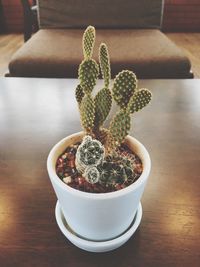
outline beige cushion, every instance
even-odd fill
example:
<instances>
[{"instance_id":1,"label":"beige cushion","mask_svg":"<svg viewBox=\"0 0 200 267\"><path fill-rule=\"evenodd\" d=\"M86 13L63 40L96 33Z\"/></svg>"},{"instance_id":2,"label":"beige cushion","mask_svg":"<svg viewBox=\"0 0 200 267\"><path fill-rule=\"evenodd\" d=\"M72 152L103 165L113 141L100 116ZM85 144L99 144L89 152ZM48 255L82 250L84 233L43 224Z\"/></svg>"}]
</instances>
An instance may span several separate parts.
<instances>
[{"instance_id":1,"label":"beige cushion","mask_svg":"<svg viewBox=\"0 0 200 267\"><path fill-rule=\"evenodd\" d=\"M178 47L174 44L162 33L158 30L97 30L97 38L94 56L97 58L98 45L103 41L108 45L111 61L112 76L124 69L129 69L135 72L139 78L175 78L188 77L190 69L190 62ZM73 30L67 29L63 30L53 29L47 29L39 31L15 53L9 65L9 68L11 76L32 77L66 77L70 78L77 77L78 66L83 58L81 45L81 41L83 30Z\"/></svg>"}]
</instances>

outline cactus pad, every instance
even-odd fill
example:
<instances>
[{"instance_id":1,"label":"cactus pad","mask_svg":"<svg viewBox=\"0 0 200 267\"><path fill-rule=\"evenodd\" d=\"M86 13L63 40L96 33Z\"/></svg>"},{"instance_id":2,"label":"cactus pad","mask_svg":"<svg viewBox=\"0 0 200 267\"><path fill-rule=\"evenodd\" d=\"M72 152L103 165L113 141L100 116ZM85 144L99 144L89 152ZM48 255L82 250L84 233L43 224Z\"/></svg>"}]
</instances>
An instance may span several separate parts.
<instances>
[{"instance_id":1,"label":"cactus pad","mask_svg":"<svg viewBox=\"0 0 200 267\"><path fill-rule=\"evenodd\" d=\"M121 109L122 108L126 108L128 103L130 99L134 93L137 86L137 80L135 74L132 72L127 70L123 70L115 77L112 90L114 99Z\"/></svg>"},{"instance_id":2,"label":"cactus pad","mask_svg":"<svg viewBox=\"0 0 200 267\"><path fill-rule=\"evenodd\" d=\"M130 130L130 117L129 113L122 109L117 113L111 122L109 128L110 132L108 140L108 146L111 146L112 150L113 149L119 146L124 140L127 135L129 130Z\"/></svg>"},{"instance_id":3,"label":"cactus pad","mask_svg":"<svg viewBox=\"0 0 200 267\"><path fill-rule=\"evenodd\" d=\"M104 88L100 90L95 97L94 102L95 100L95 127L100 127L103 123L107 117L110 111L112 103L112 98L110 90L108 88Z\"/></svg>"},{"instance_id":4,"label":"cactus pad","mask_svg":"<svg viewBox=\"0 0 200 267\"><path fill-rule=\"evenodd\" d=\"M76 89L75 93L76 99L77 101L79 105L80 105L84 96L84 93L82 88L80 84L76 87Z\"/></svg>"},{"instance_id":5,"label":"cactus pad","mask_svg":"<svg viewBox=\"0 0 200 267\"><path fill-rule=\"evenodd\" d=\"M110 82L111 77L110 62L109 55L107 47L103 42L100 46L99 51L99 60L102 74L104 81L105 88L106 87L108 87Z\"/></svg>"},{"instance_id":6,"label":"cactus pad","mask_svg":"<svg viewBox=\"0 0 200 267\"><path fill-rule=\"evenodd\" d=\"M152 95L150 91L146 89L141 89L136 92L135 93L130 100L129 104L128 105L128 110L131 114L132 113L136 112L140 110L144 107L151 101Z\"/></svg>"},{"instance_id":7,"label":"cactus pad","mask_svg":"<svg viewBox=\"0 0 200 267\"><path fill-rule=\"evenodd\" d=\"M90 95L85 95L82 100L80 108L80 112L82 125L86 132L90 132L94 126L95 110L94 101Z\"/></svg>"},{"instance_id":8,"label":"cactus pad","mask_svg":"<svg viewBox=\"0 0 200 267\"><path fill-rule=\"evenodd\" d=\"M79 67L79 74L80 84L83 89L84 93L88 94L91 93L96 83L98 76L99 72L99 68L98 65L95 60L91 59L82 61Z\"/></svg>"},{"instance_id":9,"label":"cactus pad","mask_svg":"<svg viewBox=\"0 0 200 267\"><path fill-rule=\"evenodd\" d=\"M88 26L83 35L83 54L85 59L90 59L92 56L94 46L95 38L95 28L92 26Z\"/></svg>"}]
</instances>

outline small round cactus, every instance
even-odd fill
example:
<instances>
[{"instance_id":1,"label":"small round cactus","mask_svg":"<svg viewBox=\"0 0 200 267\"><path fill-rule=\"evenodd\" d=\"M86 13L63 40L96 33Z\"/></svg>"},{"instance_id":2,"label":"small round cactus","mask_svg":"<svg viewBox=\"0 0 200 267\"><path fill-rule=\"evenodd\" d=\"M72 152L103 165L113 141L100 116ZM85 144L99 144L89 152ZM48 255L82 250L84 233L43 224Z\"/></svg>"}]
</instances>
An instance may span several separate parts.
<instances>
[{"instance_id":1,"label":"small round cactus","mask_svg":"<svg viewBox=\"0 0 200 267\"><path fill-rule=\"evenodd\" d=\"M93 167L87 167L84 172L83 175L83 176L86 180L87 181L92 184L99 182L100 174L97 168L95 166Z\"/></svg>"},{"instance_id":2,"label":"small round cactus","mask_svg":"<svg viewBox=\"0 0 200 267\"><path fill-rule=\"evenodd\" d=\"M106 157L102 163L98 166L97 167L99 171L100 175L99 179L99 183L103 184L107 186L111 186L116 184L119 183L121 184L127 181L132 177L133 173L132 169L131 162L128 158L123 158L119 156L115 156L117 157Z\"/></svg>"},{"instance_id":3,"label":"small round cactus","mask_svg":"<svg viewBox=\"0 0 200 267\"><path fill-rule=\"evenodd\" d=\"M93 139L89 136L85 136L80 146L78 147L76 155L76 162L75 160L77 170L81 173L84 173L87 167L98 166L96 165L100 164L104 157L105 152L104 147L98 140L94 139Z\"/></svg>"}]
</instances>

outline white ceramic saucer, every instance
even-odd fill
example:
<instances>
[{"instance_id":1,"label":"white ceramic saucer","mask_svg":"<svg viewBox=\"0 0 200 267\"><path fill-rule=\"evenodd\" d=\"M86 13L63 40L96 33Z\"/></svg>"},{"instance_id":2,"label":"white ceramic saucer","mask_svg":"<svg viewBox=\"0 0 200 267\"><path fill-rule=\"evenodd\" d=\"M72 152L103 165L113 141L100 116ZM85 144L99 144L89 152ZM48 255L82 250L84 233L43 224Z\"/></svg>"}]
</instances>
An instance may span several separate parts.
<instances>
[{"instance_id":1,"label":"white ceramic saucer","mask_svg":"<svg viewBox=\"0 0 200 267\"><path fill-rule=\"evenodd\" d=\"M60 206L58 200L56 206L55 211L55 215L57 223L61 231L66 237L72 243L76 246L84 250L91 252L105 252L113 250L121 246L126 242L129 240L129 239L134 233L138 227L141 221L142 215L142 207L141 202L139 205L134 219L131 225L130 226L124 233L117 237L113 239L106 241L94 241L83 238L79 236L70 228L65 219Z\"/></svg>"}]
</instances>

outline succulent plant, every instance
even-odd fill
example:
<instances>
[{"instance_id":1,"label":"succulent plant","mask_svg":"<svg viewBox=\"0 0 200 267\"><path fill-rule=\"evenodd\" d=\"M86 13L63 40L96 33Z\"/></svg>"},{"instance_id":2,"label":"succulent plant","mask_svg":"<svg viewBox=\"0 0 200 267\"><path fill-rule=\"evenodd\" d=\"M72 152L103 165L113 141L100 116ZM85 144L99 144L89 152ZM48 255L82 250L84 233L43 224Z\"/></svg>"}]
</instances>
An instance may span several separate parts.
<instances>
[{"instance_id":1,"label":"succulent plant","mask_svg":"<svg viewBox=\"0 0 200 267\"><path fill-rule=\"evenodd\" d=\"M83 39L83 54L85 59L90 59L92 56L94 46L95 38L95 28L92 26L88 26L86 31L84 32Z\"/></svg>"},{"instance_id":2,"label":"succulent plant","mask_svg":"<svg viewBox=\"0 0 200 267\"><path fill-rule=\"evenodd\" d=\"M129 131L131 126L130 121L130 116L126 109L122 109L115 115L110 124L109 130L109 134L107 142L107 147L109 147L112 149L113 149L119 146L123 141L128 134L128 130Z\"/></svg>"},{"instance_id":3,"label":"succulent plant","mask_svg":"<svg viewBox=\"0 0 200 267\"><path fill-rule=\"evenodd\" d=\"M112 98L111 93L109 89L105 87L99 91L95 97L94 102L95 100L95 127L98 128L103 124L107 117L110 111L112 103Z\"/></svg>"},{"instance_id":4,"label":"succulent plant","mask_svg":"<svg viewBox=\"0 0 200 267\"><path fill-rule=\"evenodd\" d=\"M77 150L75 163L78 171L83 174L85 172L86 168L95 166L99 165L104 158L104 156L105 152L104 147L98 140L94 139L93 140L91 136L85 136L81 144L78 148Z\"/></svg>"},{"instance_id":5,"label":"succulent plant","mask_svg":"<svg viewBox=\"0 0 200 267\"><path fill-rule=\"evenodd\" d=\"M99 59L101 71L104 81L104 85L107 89L108 87L110 82L111 76L110 64L110 60L108 50L106 44L102 43L101 44L99 48Z\"/></svg>"},{"instance_id":6,"label":"succulent plant","mask_svg":"<svg viewBox=\"0 0 200 267\"><path fill-rule=\"evenodd\" d=\"M94 126L95 112L94 100L93 99L90 95L85 95L82 100L80 108L81 119L82 125L86 132L89 133L91 132Z\"/></svg>"},{"instance_id":7,"label":"succulent plant","mask_svg":"<svg viewBox=\"0 0 200 267\"><path fill-rule=\"evenodd\" d=\"M76 99L77 101L79 105L80 105L85 94L84 93L83 89L80 84L76 87L76 89L75 93Z\"/></svg>"},{"instance_id":8,"label":"succulent plant","mask_svg":"<svg viewBox=\"0 0 200 267\"><path fill-rule=\"evenodd\" d=\"M97 168L98 167L92 166L94 167L87 167L84 172L83 175L83 176L86 180L87 181L92 184L99 182L100 174Z\"/></svg>"},{"instance_id":9,"label":"succulent plant","mask_svg":"<svg viewBox=\"0 0 200 267\"><path fill-rule=\"evenodd\" d=\"M85 60L80 64L78 73L79 73L80 84L85 94L90 94L96 84L99 73L99 68L97 63L92 59L87 59L89 60Z\"/></svg>"},{"instance_id":10,"label":"succulent plant","mask_svg":"<svg viewBox=\"0 0 200 267\"><path fill-rule=\"evenodd\" d=\"M115 77L112 90L113 94L113 97L117 104L120 108L126 108L128 103L130 99L133 95L137 87L137 81L136 77L134 73L128 70L123 70Z\"/></svg>"},{"instance_id":11,"label":"succulent plant","mask_svg":"<svg viewBox=\"0 0 200 267\"><path fill-rule=\"evenodd\" d=\"M132 71L127 70L123 70L115 77L111 90L110 85L111 75L110 60L108 50L106 44L101 43L99 49L99 64L92 58L95 41L95 27L89 26L85 31L83 35L83 54L84 58L79 67L78 73L80 82L76 89L76 97L79 107L81 122L86 135L78 149L76 155L76 168L85 178L90 183L95 183L99 182L108 186L118 182L122 183L129 179L133 174L129 158L124 161L122 157L118 160L112 157L118 148L122 144L130 129L131 125L131 115L144 107L150 102L152 95L150 91L146 89L137 89L138 82L136 76ZM113 99L115 101L119 109L111 121L108 128L104 128L104 123L110 112ZM100 70L102 75L104 83L103 87L94 95L94 87L96 86ZM111 158L110 160L107 153L111 153Z\"/></svg>"},{"instance_id":12,"label":"succulent plant","mask_svg":"<svg viewBox=\"0 0 200 267\"><path fill-rule=\"evenodd\" d=\"M103 184L106 186L113 186L119 183L121 184L126 182L130 179L133 179L133 174L132 165L131 161L127 158L123 158L118 156L116 157L106 157L103 162L99 165L98 164L97 168L100 174L99 179L99 183Z\"/></svg>"},{"instance_id":13,"label":"succulent plant","mask_svg":"<svg viewBox=\"0 0 200 267\"><path fill-rule=\"evenodd\" d=\"M104 82L104 87L93 97L92 93L97 81L99 73L99 68L97 63L92 57L95 40L95 27L89 26L84 33L83 38L83 51L84 59L79 67L79 77L80 83L76 89L76 98L79 105L82 125L86 133L96 137L104 143L106 147L106 151L111 151L116 149L123 142L129 131L131 126L130 123L131 120L130 115L146 106L150 101L152 96L150 91L146 89L137 90L137 84L138 84L136 76L132 71L126 70L122 71L115 77L112 88L112 94L109 87L111 77L110 60L108 50L106 44L101 43L99 49L99 56L100 68ZM120 110L117 113L112 119L107 132L103 127L103 125L110 112L112 104L112 100L113 98Z\"/></svg>"},{"instance_id":14,"label":"succulent plant","mask_svg":"<svg viewBox=\"0 0 200 267\"><path fill-rule=\"evenodd\" d=\"M141 89L137 91L136 91L131 98L128 104L128 105L127 109L129 113L133 113L138 111L142 109L144 107L150 102L152 97L151 92L147 89Z\"/></svg>"}]
</instances>

